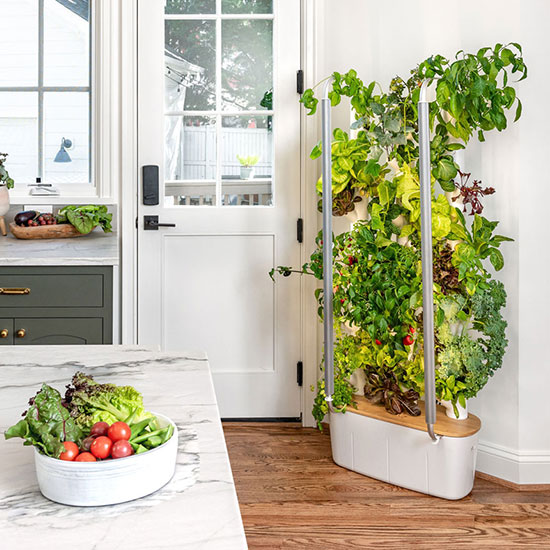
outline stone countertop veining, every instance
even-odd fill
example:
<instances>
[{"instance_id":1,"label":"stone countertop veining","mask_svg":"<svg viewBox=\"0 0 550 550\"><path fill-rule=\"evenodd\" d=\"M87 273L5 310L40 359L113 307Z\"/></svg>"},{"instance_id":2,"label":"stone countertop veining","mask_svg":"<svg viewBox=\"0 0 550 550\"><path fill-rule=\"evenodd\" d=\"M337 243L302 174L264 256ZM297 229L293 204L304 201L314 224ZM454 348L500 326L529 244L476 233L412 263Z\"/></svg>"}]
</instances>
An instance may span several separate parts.
<instances>
[{"instance_id":1,"label":"stone countertop veining","mask_svg":"<svg viewBox=\"0 0 550 550\"><path fill-rule=\"evenodd\" d=\"M104 233L97 227L91 234L81 237L61 239L44 239L28 240L16 239L9 231L7 236L0 235L0 266L52 266L59 265L63 266L90 265L118 265L119 261L118 240L116 233Z\"/></svg>"},{"instance_id":2,"label":"stone countertop veining","mask_svg":"<svg viewBox=\"0 0 550 550\"><path fill-rule=\"evenodd\" d=\"M168 550L245 550L247 546L208 363L203 353L161 353L134 346L24 346L3 348L0 357L0 432L18 421L30 398L46 382L61 391L78 369L91 374L99 381L133 385L143 394L146 409L167 415L177 424L179 435L178 467L172 481L154 494L128 503L103 507L83 508L60 505L45 499L39 491L34 468L33 449L23 446L21 439L0 440L0 547L22 550L73 547L85 550Z\"/></svg>"}]
</instances>

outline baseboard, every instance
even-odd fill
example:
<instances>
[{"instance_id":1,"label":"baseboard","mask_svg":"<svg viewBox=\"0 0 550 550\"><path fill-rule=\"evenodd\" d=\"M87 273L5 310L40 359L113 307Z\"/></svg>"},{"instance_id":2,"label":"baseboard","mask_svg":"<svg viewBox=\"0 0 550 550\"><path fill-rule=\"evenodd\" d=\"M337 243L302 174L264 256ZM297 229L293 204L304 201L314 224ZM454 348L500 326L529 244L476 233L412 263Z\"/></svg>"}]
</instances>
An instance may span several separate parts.
<instances>
[{"instance_id":1,"label":"baseboard","mask_svg":"<svg viewBox=\"0 0 550 550\"><path fill-rule=\"evenodd\" d=\"M479 442L478 448L477 471L499 479L507 481L519 486L524 485L539 485L550 484L550 452L534 451L520 451L486 442Z\"/></svg>"},{"instance_id":2,"label":"baseboard","mask_svg":"<svg viewBox=\"0 0 550 550\"><path fill-rule=\"evenodd\" d=\"M550 491L550 484L517 484L482 472L476 471L476 479L481 479L486 480L499 485L518 491L522 491L537 492L537 491L546 492Z\"/></svg>"}]
</instances>

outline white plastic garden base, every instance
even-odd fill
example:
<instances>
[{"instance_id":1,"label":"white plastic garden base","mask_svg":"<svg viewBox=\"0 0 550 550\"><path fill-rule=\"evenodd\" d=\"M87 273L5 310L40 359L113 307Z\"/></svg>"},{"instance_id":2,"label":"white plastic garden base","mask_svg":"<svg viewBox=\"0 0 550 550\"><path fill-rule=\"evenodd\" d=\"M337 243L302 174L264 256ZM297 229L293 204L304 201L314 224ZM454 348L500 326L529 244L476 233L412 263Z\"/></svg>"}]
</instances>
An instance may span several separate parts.
<instances>
[{"instance_id":1,"label":"white plastic garden base","mask_svg":"<svg viewBox=\"0 0 550 550\"><path fill-rule=\"evenodd\" d=\"M449 423L456 423L458 434L472 434L454 436L444 435L434 444L424 429L392 422L400 418L395 417L389 421L359 413L354 408L344 413L330 413L331 444L334 462L340 466L370 477L416 491L451 500L461 499L470 493L473 487L480 421L472 415L465 421L451 420L446 417L443 408L437 406L438 420L447 428L438 431L438 422L435 426L436 434L449 432ZM373 416L389 415L381 406L370 406L381 410ZM423 416L412 419L413 423L422 426ZM411 418L400 415L402 422L408 424ZM464 422L469 424L468 428L461 426Z\"/></svg>"}]
</instances>

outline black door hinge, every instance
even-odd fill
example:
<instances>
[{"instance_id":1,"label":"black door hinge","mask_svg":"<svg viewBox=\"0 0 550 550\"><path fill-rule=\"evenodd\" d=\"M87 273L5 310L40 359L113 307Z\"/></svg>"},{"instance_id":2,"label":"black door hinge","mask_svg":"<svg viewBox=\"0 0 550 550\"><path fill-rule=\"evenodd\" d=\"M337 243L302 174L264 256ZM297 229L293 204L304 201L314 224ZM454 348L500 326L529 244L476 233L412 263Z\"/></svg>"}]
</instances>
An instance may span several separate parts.
<instances>
[{"instance_id":1,"label":"black door hinge","mask_svg":"<svg viewBox=\"0 0 550 550\"><path fill-rule=\"evenodd\" d=\"M303 220L302 218L298 218L297 223L297 240L299 243L303 243Z\"/></svg>"},{"instance_id":2,"label":"black door hinge","mask_svg":"<svg viewBox=\"0 0 550 550\"><path fill-rule=\"evenodd\" d=\"M138 227L138 217L136 217L135 222L135 226L137 230Z\"/></svg>"},{"instance_id":3,"label":"black door hinge","mask_svg":"<svg viewBox=\"0 0 550 550\"><path fill-rule=\"evenodd\" d=\"M304 362L300 361L297 364L297 382L298 386L302 387L303 385L303 363Z\"/></svg>"},{"instance_id":4,"label":"black door hinge","mask_svg":"<svg viewBox=\"0 0 550 550\"><path fill-rule=\"evenodd\" d=\"M304 93L304 73L301 69L297 71L297 93L301 95Z\"/></svg>"}]
</instances>

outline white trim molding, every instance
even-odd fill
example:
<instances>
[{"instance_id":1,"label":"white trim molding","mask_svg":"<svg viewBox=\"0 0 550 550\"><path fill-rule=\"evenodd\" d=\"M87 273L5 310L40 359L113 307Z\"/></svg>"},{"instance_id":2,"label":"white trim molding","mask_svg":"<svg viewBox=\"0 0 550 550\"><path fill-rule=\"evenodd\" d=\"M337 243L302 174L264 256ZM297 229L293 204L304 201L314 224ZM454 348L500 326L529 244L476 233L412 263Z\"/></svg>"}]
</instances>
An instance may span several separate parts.
<instances>
[{"instance_id":1,"label":"white trim molding","mask_svg":"<svg viewBox=\"0 0 550 550\"><path fill-rule=\"evenodd\" d=\"M302 275L302 355L303 367L302 424L307 427L316 426L312 413L313 404L322 356L321 341L322 343L321 326L317 312L317 302L313 294L318 285L318 281L312 277ZM308 117L302 107L301 112L301 176L302 182L301 213L304 220L304 229L301 264L307 262L313 249L316 236L320 228L320 219L317 207L318 199L314 184L319 178L320 166L309 159L309 153L318 140L319 130L318 117ZM314 86L318 79L319 54L317 46L320 42L319 31L321 27L319 20L322 13L320 2L313 0L302 0L302 70L304 70L304 83L306 88ZM310 391L313 385L315 392Z\"/></svg>"},{"instance_id":2,"label":"white trim molding","mask_svg":"<svg viewBox=\"0 0 550 550\"><path fill-rule=\"evenodd\" d=\"M550 451L527 450L521 451L491 443L480 441L478 446L477 471L520 485L529 484L550 484Z\"/></svg>"},{"instance_id":3,"label":"white trim molding","mask_svg":"<svg viewBox=\"0 0 550 550\"><path fill-rule=\"evenodd\" d=\"M137 340L137 230L136 226L138 186L139 180L137 161L137 2L133 0L121 0L112 4L118 4L120 41L119 47L120 63L120 105L119 176L120 187L118 193L120 198L119 211L119 223L121 266L120 286L121 308L121 344L135 344Z\"/></svg>"}]
</instances>

